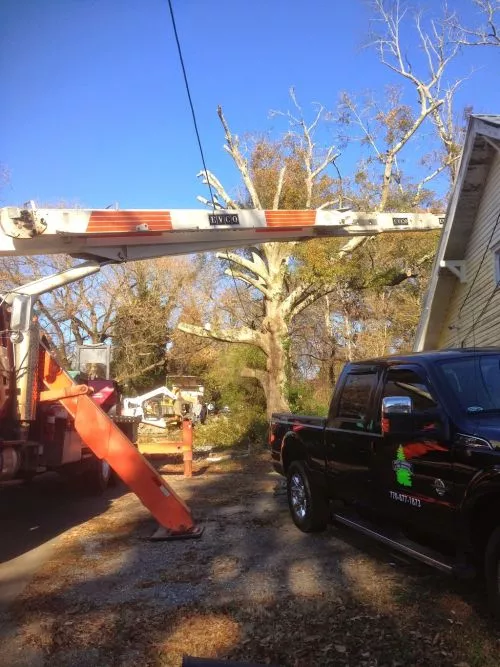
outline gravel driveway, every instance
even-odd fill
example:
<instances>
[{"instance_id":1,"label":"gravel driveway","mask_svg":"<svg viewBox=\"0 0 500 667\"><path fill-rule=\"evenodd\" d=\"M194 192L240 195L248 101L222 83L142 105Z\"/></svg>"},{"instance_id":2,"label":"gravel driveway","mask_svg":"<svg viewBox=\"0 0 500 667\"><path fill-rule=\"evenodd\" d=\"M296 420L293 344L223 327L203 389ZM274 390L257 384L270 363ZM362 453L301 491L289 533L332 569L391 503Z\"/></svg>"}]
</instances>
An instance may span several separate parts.
<instances>
[{"instance_id":1,"label":"gravel driveway","mask_svg":"<svg viewBox=\"0 0 500 667\"><path fill-rule=\"evenodd\" d=\"M264 456L225 464L198 466L200 474L189 480L169 473L168 478L206 529L201 540L153 543L147 540L156 526L138 500L124 489L113 494L98 512L59 534L47 560L2 617L0 666L37 665L63 666L150 665L180 666L182 654L223 658L294 667L322 665L382 666L431 665L499 665L500 635L485 614L478 584L460 584L418 564L405 560L345 529L332 527L321 535L304 535L295 528L289 517L281 479L271 471Z\"/></svg>"}]
</instances>

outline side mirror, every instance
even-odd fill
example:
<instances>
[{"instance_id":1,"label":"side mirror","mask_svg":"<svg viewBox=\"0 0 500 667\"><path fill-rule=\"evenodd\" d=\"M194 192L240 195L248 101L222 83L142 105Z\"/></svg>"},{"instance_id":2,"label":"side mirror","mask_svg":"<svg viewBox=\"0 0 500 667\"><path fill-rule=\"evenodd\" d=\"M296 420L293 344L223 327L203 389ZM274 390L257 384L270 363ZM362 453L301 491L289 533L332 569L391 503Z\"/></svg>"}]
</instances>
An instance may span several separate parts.
<instances>
[{"instance_id":1,"label":"side mirror","mask_svg":"<svg viewBox=\"0 0 500 667\"><path fill-rule=\"evenodd\" d=\"M411 397L407 396L394 396L390 397L384 397L382 401L381 418L382 434L399 433L403 434L412 432L414 428L413 419L413 403Z\"/></svg>"}]
</instances>

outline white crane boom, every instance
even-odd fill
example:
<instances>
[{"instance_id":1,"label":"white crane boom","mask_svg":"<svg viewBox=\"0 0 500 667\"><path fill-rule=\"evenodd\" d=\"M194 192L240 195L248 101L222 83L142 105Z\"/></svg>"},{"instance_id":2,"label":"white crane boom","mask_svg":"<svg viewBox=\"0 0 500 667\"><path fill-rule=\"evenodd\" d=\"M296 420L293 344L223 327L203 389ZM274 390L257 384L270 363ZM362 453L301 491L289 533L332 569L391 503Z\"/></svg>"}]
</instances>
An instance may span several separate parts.
<instances>
[{"instance_id":1,"label":"white crane boom","mask_svg":"<svg viewBox=\"0 0 500 667\"><path fill-rule=\"evenodd\" d=\"M51 398L45 400L58 400L73 419L74 427L82 441L99 459L104 458L150 510L170 535L194 537L199 535L189 510L175 493L144 459L125 435L86 394L82 394L58 365L47 349L40 345L40 334L33 311L36 300L44 293L96 273L104 264L256 245L272 241L294 241L331 236L342 237L371 236L382 232L427 231L441 228L444 217L431 214L366 213L322 210L284 211L241 210L209 212L202 210L121 210L39 209L33 205L29 208L0 208L0 257L35 255L66 254L86 261L54 275L46 276L8 291L0 297L10 309L9 336L13 351L13 370L16 387L16 417L22 426L20 432L26 439L30 433L28 424L36 419L40 380ZM191 449L192 433L188 424L186 431L187 448Z\"/></svg>"},{"instance_id":2,"label":"white crane boom","mask_svg":"<svg viewBox=\"0 0 500 667\"><path fill-rule=\"evenodd\" d=\"M385 232L424 231L442 228L444 216L427 213L367 213L348 210L292 210L268 211L247 209L210 212L206 210L132 210L44 209L33 206L29 208L6 207L0 209L0 256L67 254L76 257L95 260L100 263L128 261L255 245L272 241L292 241L323 237L337 237L370 236Z\"/></svg>"}]
</instances>

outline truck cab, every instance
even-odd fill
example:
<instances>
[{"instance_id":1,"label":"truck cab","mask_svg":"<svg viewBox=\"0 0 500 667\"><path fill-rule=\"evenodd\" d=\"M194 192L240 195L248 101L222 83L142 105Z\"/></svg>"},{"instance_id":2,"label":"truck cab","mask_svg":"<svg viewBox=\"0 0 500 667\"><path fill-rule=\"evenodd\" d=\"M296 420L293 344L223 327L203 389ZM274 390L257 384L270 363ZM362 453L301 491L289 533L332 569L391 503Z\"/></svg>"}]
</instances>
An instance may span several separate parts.
<instances>
[{"instance_id":1,"label":"truck cab","mask_svg":"<svg viewBox=\"0 0 500 667\"><path fill-rule=\"evenodd\" d=\"M288 496L292 517L297 526L307 532L324 528L331 514L334 519L446 571L465 574L484 568L493 607L500 612L500 421L500 348L449 350L391 357L348 364L340 375L326 419L281 414L273 416L271 427L272 452L275 468L287 476Z\"/></svg>"}]
</instances>

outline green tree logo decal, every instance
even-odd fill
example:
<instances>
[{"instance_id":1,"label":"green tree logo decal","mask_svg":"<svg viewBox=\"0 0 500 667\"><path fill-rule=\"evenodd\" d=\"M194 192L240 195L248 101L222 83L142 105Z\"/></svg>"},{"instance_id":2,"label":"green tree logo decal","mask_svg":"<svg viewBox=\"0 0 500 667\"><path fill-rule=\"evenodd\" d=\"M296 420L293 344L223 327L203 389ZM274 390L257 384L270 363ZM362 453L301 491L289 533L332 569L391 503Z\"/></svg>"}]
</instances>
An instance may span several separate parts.
<instances>
[{"instance_id":1,"label":"green tree logo decal","mask_svg":"<svg viewBox=\"0 0 500 667\"><path fill-rule=\"evenodd\" d=\"M413 472L411 463L407 462L403 447L400 445L397 450L396 459L393 463L393 469L395 470L397 483L402 486L408 487L412 487L412 478Z\"/></svg>"}]
</instances>

